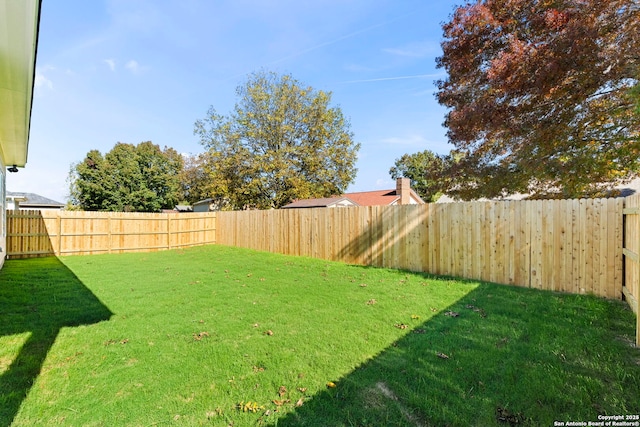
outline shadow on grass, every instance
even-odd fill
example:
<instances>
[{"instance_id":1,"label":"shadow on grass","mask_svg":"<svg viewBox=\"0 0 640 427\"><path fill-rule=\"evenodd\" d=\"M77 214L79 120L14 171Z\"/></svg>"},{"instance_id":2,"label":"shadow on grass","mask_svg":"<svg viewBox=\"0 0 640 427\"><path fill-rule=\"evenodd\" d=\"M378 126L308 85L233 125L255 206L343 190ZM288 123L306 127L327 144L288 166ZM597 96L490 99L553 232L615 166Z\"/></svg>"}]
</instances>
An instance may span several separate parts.
<instances>
[{"instance_id":1,"label":"shadow on grass","mask_svg":"<svg viewBox=\"0 0 640 427\"><path fill-rule=\"evenodd\" d=\"M640 353L629 344L633 334L633 315L624 303L585 296L567 295L499 285L483 284L450 307L415 328L380 354L336 382L337 386L312 397L293 412L278 421L277 426L471 426L553 425L555 421L597 421L599 414L637 414L640 410Z\"/></svg>"},{"instance_id":2,"label":"shadow on grass","mask_svg":"<svg viewBox=\"0 0 640 427\"><path fill-rule=\"evenodd\" d=\"M112 314L73 273L55 257L6 261L0 273L0 338L15 335L28 333L28 337L7 368L0 362L0 426L10 426L20 407L40 373L43 363L61 328L92 324L109 319Z\"/></svg>"}]
</instances>

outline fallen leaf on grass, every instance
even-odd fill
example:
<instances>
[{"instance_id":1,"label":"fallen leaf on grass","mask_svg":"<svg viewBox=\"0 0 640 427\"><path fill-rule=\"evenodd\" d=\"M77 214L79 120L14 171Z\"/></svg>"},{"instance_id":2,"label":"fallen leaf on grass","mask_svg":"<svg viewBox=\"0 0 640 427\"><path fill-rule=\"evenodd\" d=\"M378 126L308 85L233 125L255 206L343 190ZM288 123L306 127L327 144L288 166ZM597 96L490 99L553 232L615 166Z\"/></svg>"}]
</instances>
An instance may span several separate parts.
<instances>
[{"instance_id":1,"label":"fallen leaf on grass","mask_svg":"<svg viewBox=\"0 0 640 427\"><path fill-rule=\"evenodd\" d=\"M254 413L264 409L264 406L260 405L259 405L255 402L250 401L246 402L246 403L243 401L235 405L235 409L240 410L243 412L249 412Z\"/></svg>"},{"instance_id":2,"label":"fallen leaf on grass","mask_svg":"<svg viewBox=\"0 0 640 427\"><path fill-rule=\"evenodd\" d=\"M335 388L336 386L337 385L333 382L329 381L329 383L328 381L326 385L327 387L328 388Z\"/></svg>"},{"instance_id":3,"label":"fallen leaf on grass","mask_svg":"<svg viewBox=\"0 0 640 427\"><path fill-rule=\"evenodd\" d=\"M264 332L265 335L272 336L274 334L272 330L268 330Z\"/></svg>"},{"instance_id":4,"label":"fallen leaf on grass","mask_svg":"<svg viewBox=\"0 0 640 427\"><path fill-rule=\"evenodd\" d=\"M284 400L272 400L273 403L277 406L281 406L285 404L290 402L289 398Z\"/></svg>"},{"instance_id":5,"label":"fallen leaf on grass","mask_svg":"<svg viewBox=\"0 0 640 427\"><path fill-rule=\"evenodd\" d=\"M202 340L205 337L209 337L210 335L208 332L204 331L196 334L195 332L193 335L194 340L198 341Z\"/></svg>"},{"instance_id":6,"label":"fallen leaf on grass","mask_svg":"<svg viewBox=\"0 0 640 427\"><path fill-rule=\"evenodd\" d=\"M367 284L365 283L363 283L358 286L362 287L367 287Z\"/></svg>"},{"instance_id":7,"label":"fallen leaf on grass","mask_svg":"<svg viewBox=\"0 0 640 427\"><path fill-rule=\"evenodd\" d=\"M295 407L301 407L303 405L304 401L304 400L305 399L301 398L296 402Z\"/></svg>"},{"instance_id":8,"label":"fallen leaf on grass","mask_svg":"<svg viewBox=\"0 0 640 427\"><path fill-rule=\"evenodd\" d=\"M496 417L497 421L503 423L507 423L510 425L520 425L525 421L525 417L520 413L511 413L508 409L500 407L496 407Z\"/></svg>"},{"instance_id":9,"label":"fallen leaf on grass","mask_svg":"<svg viewBox=\"0 0 640 427\"><path fill-rule=\"evenodd\" d=\"M302 393L306 393L307 389L306 387L301 387L297 389L298 391Z\"/></svg>"},{"instance_id":10,"label":"fallen leaf on grass","mask_svg":"<svg viewBox=\"0 0 640 427\"><path fill-rule=\"evenodd\" d=\"M440 358L445 359L449 359L449 356L441 352L437 352L436 355Z\"/></svg>"},{"instance_id":11,"label":"fallen leaf on grass","mask_svg":"<svg viewBox=\"0 0 640 427\"><path fill-rule=\"evenodd\" d=\"M412 316L411 314L411 318L414 320L416 320L420 319L420 316L414 314Z\"/></svg>"},{"instance_id":12,"label":"fallen leaf on grass","mask_svg":"<svg viewBox=\"0 0 640 427\"><path fill-rule=\"evenodd\" d=\"M408 325L401 323L399 324L395 324L394 326L399 329L404 329L408 328Z\"/></svg>"},{"instance_id":13,"label":"fallen leaf on grass","mask_svg":"<svg viewBox=\"0 0 640 427\"><path fill-rule=\"evenodd\" d=\"M118 341L111 339L112 340L105 341L104 344L105 346L113 344L116 344ZM121 344L126 344L130 341L128 339L124 339L118 342Z\"/></svg>"},{"instance_id":14,"label":"fallen leaf on grass","mask_svg":"<svg viewBox=\"0 0 640 427\"><path fill-rule=\"evenodd\" d=\"M284 396L287 392L287 390L285 386L280 386L278 392L279 396Z\"/></svg>"},{"instance_id":15,"label":"fallen leaf on grass","mask_svg":"<svg viewBox=\"0 0 640 427\"><path fill-rule=\"evenodd\" d=\"M373 305L377 303L378 302L374 299L371 299L365 303L368 305Z\"/></svg>"},{"instance_id":16,"label":"fallen leaf on grass","mask_svg":"<svg viewBox=\"0 0 640 427\"><path fill-rule=\"evenodd\" d=\"M207 418L210 418L222 415L223 414L223 410L221 408L217 408L213 411L207 411L206 414Z\"/></svg>"},{"instance_id":17,"label":"fallen leaf on grass","mask_svg":"<svg viewBox=\"0 0 640 427\"><path fill-rule=\"evenodd\" d=\"M445 314L445 316L456 317L458 317L460 313L452 311L447 311Z\"/></svg>"},{"instance_id":18,"label":"fallen leaf on grass","mask_svg":"<svg viewBox=\"0 0 640 427\"><path fill-rule=\"evenodd\" d=\"M486 314L484 310L483 309L470 304L469 304L465 306L467 309L471 309L475 312L478 312L481 316L482 317L486 317Z\"/></svg>"},{"instance_id":19,"label":"fallen leaf on grass","mask_svg":"<svg viewBox=\"0 0 640 427\"><path fill-rule=\"evenodd\" d=\"M69 361L83 354L82 352L76 352L74 356L70 356L65 359L67 361Z\"/></svg>"}]
</instances>

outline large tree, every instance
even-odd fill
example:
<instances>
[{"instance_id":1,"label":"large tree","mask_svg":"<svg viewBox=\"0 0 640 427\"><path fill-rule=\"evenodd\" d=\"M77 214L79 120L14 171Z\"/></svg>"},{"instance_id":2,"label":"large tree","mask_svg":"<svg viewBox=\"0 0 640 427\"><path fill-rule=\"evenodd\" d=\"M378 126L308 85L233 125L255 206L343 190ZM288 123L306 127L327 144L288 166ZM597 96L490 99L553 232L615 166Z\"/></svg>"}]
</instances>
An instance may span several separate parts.
<instances>
[{"instance_id":1,"label":"large tree","mask_svg":"<svg viewBox=\"0 0 640 427\"><path fill-rule=\"evenodd\" d=\"M424 201L429 203L434 202L451 186L448 177L448 172L451 168L453 161L453 154L447 155L440 155L428 150L412 154L405 154L394 162L394 166L390 168L389 172L392 178L404 177L411 179L411 186Z\"/></svg>"},{"instance_id":2,"label":"large tree","mask_svg":"<svg viewBox=\"0 0 640 427\"><path fill-rule=\"evenodd\" d=\"M117 143L104 157L99 150L91 150L81 162L72 165L69 177L71 200L71 204L79 209L91 211L119 211L157 212L164 208L173 208L182 196L179 177L183 164L182 156L170 147L162 150L151 142L143 142L135 146L131 144Z\"/></svg>"},{"instance_id":3,"label":"large tree","mask_svg":"<svg viewBox=\"0 0 640 427\"><path fill-rule=\"evenodd\" d=\"M634 88L640 79L640 3L636 0L481 0L457 8L450 21L444 25L443 55L438 60L438 66L447 70L448 78L438 82L438 101L449 108L445 123L450 141L464 156L450 172L458 178L450 191L461 198L494 197L515 191L569 197L593 194L636 176L640 168L640 116L634 107Z\"/></svg>"},{"instance_id":4,"label":"large tree","mask_svg":"<svg viewBox=\"0 0 640 427\"><path fill-rule=\"evenodd\" d=\"M356 171L355 164L359 144L355 144L348 120L343 115L340 108L330 106L331 94L303 85L289 75L280 76L271 72L260 72L250 75L246 83L236 89L236 93L239 98L232 113L227 117L221 116L211 107L206 118L196 122L194 132L208 151L209 173L212 184L211 196L225 201L232 210L252 207L264 209L280 207L298 198L323 197L342 193L355 177Z\"/></svg>"},{"instance_id":5,"label":"large tree","mask_svg":"<svg viewBox=\"0 0 640 427\"><path fill-rule=\"evenodd\" d=\"M208 153L199 153L201 154L186 156L184 159L184 165L180 177L183 199L186 203L191 204L201 200L209 198L216 192L215 185L210 178L211 174L212 162L210 161Z\"/></svg>"}]
</instances>

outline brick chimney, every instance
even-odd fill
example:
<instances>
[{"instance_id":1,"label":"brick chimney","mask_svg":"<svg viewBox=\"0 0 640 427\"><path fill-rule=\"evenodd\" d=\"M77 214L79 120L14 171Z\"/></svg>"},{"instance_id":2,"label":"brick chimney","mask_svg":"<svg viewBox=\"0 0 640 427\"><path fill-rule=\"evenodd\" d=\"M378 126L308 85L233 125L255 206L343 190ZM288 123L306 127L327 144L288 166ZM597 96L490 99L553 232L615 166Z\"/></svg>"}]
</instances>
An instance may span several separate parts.
<instances>
[{"instance_id":1,"label":"brick chimney","mask_svg":"<svg viewBox=\"0 0 640 427\"><path fill-rule=\"evenodd\" d=\"M399 195L400 197L398 204L402 205L406 205L411 203L411 198L410 193L411 189L410 184L410 178L397 178L396 183L396 195Z\"/></svg>"}]
</instances>

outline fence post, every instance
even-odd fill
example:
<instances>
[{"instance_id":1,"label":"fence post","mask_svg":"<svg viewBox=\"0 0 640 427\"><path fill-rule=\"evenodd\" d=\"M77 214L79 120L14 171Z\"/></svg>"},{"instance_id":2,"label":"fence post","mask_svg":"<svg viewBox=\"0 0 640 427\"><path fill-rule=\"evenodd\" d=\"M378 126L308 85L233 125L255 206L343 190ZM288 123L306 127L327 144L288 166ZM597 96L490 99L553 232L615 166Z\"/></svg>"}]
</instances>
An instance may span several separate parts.
<instances>
[{"instance_id":1,"label":"fence post","mask_svg":"<svg viewBox=\"0 0 640 427\"><path fill-rule=\"evenodd\" d=\"M170 214L167 214L167 248L170 249L171 249L171 219Z\"/></svg>"},{"instance_id":2,"label":"fence post","mask_svg":"<svg viewBox=\"0 0 640 427\"><path fill-rule=\"evenodd\" d=\"M107 214L107 222L108 226L107 235L107 250L110 255L112 251L112 229L111 218L111 214Z\"/></svg>"},{"instance_id":3,"label":"fence post","mask_svg":"<svg viewBox=\"0 0 640 427\"><path fill-rule=\"evenodd\" d=\"M61 256L62 254L62 218L60 214L61 213L58 213L57 218L57 225L58 231L57 229L58 235L58 245L57 256Z\"/></svg>"},{"instance_id":4,"label":"fence post","mask_svg":"<svg viewBox=\"0 0 640 427\"><path fill-rule=\"evenodd\" d=\"M636 346L640 347L640 310L638 307L638 295L633 295L634 287L637 294L640 289L640 207L634 206L629 206L631 198L625 198L623 210L623 270L622 275L623 285L623 296L636 315ZM634 233L630 232L627 221L628 215L634 215L636 218L635 224L636 252L628 249L627 245ZM637 273L630 278L635 279L635 283L626 283L629 269L630 260L637 266L633 271Z\"/></svg>"}]
</instances>

